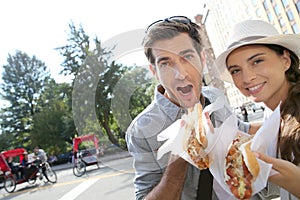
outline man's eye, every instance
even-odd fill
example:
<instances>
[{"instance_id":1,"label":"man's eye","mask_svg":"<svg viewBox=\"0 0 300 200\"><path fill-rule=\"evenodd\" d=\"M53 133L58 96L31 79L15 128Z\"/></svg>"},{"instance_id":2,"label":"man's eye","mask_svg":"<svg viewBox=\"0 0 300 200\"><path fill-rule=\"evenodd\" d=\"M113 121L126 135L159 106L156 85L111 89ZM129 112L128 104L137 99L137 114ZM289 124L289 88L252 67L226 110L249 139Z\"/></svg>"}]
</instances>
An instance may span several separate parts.
<instances>
[{"instance_id":1,"label":"man's eye","mask_svg":"<svg viewBox=\"0 0 300 200\"><path fill-rule=\"evenodd\" d=\"M168 62L162 62L157 65L161 68L164 68L170 66L170 63Z\"/></svg>"},{"instance_id":2,"label":"man's eye","mask_svg":"<svg viewBox=\"0 0 300 200\"><path fill-rule=\"evenodd\" d=\"M189 54L187 55L186 56L185 54L184 59L189 60L191 60L195 57L193 55Z\"/></svg>"}]
</instances>

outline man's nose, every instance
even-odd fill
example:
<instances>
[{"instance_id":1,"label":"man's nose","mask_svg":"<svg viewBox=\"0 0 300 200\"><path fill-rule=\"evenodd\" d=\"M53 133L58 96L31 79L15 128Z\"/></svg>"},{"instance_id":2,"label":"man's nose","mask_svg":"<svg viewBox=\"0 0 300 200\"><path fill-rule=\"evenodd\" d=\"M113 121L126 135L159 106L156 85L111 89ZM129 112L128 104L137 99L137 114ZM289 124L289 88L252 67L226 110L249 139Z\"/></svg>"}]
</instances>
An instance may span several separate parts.
<instances>
[{"instance_id":1,"label":"man's nose","mask_svg":"<svg viewBox=\"0 0 300 200\"><path fill-rule=\"evenodd\" d=\"M175 69L175 78L179 80L184 80L187 76L188 74L187 69L183 64L177 63Z\"/></svg>"}]
</instances>

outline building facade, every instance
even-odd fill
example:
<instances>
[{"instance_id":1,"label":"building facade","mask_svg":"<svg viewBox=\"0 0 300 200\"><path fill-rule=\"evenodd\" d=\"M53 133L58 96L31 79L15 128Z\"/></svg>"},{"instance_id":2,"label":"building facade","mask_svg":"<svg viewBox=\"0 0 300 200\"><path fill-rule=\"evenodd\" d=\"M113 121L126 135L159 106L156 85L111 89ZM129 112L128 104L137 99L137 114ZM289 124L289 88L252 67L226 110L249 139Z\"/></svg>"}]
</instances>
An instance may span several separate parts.
<instances>
[{"instance_id":1,"label":"building facade","mask_svg":"<svg viewBox=\"0 0 300 200\"><path fill-rule=\"evenodd\" d=\"M226 43L230 29L237 23L243 20L250 19L260 19L268 22L274 25L280 33L287 34L300 34L300 0L243 0L239 1L231 0L206 0L206 8L210 11L206 21L205 26L214 55L218 56L222 51L226 49L227 44ZM221 81L214 81L213 86L226 89L224 90L232 107L238 107L250 100L241 94L233 84L220 82ZM217 80L213 72L209 73L212 66L208 66L204 76L208 76L208 80Z\"/></svg>"}]
</instances>

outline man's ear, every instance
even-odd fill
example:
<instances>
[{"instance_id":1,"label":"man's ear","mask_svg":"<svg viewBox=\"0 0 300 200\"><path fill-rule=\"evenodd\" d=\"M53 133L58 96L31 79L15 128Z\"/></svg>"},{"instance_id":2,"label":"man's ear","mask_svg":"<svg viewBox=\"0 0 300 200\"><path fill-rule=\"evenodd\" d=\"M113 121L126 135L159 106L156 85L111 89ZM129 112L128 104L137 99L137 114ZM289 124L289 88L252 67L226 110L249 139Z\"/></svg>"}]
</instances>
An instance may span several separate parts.
<instances>
[{"instance_id":1,"label":"man's ear","mask_svg":"<svg viewBox=\"0 0 300 200\"><path fill-rule=\"evenodd\" d=\"M205 50L202 50L200 53L200 57L203 69L206 65L206 55Z\"/></svg>"},{"instance_id":2,"label":"man's ear","mask_svg":"<svg viewBox=\"0 0 300 200\"><path fill-rule=\"evenodd\" d=\"M149 69L155 78L158 80L157 72L155 66L154 67L151 63L149 66Z\"/></svg>"}]
</instances>

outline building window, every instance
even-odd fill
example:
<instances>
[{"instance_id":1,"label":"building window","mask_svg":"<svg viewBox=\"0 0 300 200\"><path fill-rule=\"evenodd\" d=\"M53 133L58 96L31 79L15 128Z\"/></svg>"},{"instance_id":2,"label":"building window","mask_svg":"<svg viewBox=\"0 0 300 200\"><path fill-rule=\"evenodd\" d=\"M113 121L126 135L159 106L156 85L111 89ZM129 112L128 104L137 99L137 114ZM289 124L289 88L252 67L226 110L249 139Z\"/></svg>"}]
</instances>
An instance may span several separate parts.
<instances>
[{"instance_id":1,"label":"building window","mask_svg":"<svg viewBox=\"0 0 300 200\"><path fill-rule=\"evenodd\" d=\"M299 28L297 24L293 24L292 27L294 33L297 34L299 33Z\"/></svg>"},{"instance_id":2,"label":"building window","mask_svg":"<svg viewBox=\"0 0 300 200\"><path fill-rule=\"evenodd\" d=\"M285 8L286 6L287 8L288 4L287 0L282 0L282 3Z\"/></svg>"},{"instance_id":3,"label":"building window","mask_svg":"<svg viewBox=\"0 0 300 200\"><path fill-rule=\"evenodd\" d=\"M252 5L256 6L257 4L257 0L252 0Z\"/></svg>"},{"instance_id":4,"label":"building window","mask_svg":"<svg viewBox=\"0 0 300 200\"><path fill-rule=\"evenodd\" d=\"M266 0L263 1L263 5L266 11L267 9L268 11L268 6Z\"/></svg>"},{"instance_id":5,"label":"building window","mask_svg":"<svg viewBox=\"0 0 300 200\"><path fill-rule=\"evenodd\" d=\"M283 18L281 18L280 17L279 22L282 28L286 27L285 26L285 24Z\"/></svg>"},{"instance_id":6,"label":"building window","mask_svg":"<svg viewBox=\"0 0 300 200\"><path fill-rule=\"evenodd\" d=\"M297 1L299 2L295 2L297 3L295 4L299 14L300 12L300 1Z\"/></svg>"},{"instance_id":7,"label":"building window","mask_svg":"<svg viewBox=\"0 0 300 200\"><path fill-rule=\"evenodd\" d=\"M292 11L289 9L287 12L287 14L289 21L293 21L294 19L294 17Z\"/></svg>"},{"instance_id":8,"label":"building window","mask_svg":"<svg viewBox=\"0 0 300 200\"><path fill-rule=\"evenodd\" d=\"M273 17L271 13L269 11L267 15L268 16L269 22L273 22Z\"/></svg>"},{"instance_id":9,"label":"building window","mask_svg":"<svg viewBox=\"0 0 300 200\"><path fill-rule=\"evenodd\" d=\"M260 9L256 9L256 13L257 17L261 17L261 13Z\"/></svg>"},{"instance_id":10,"label":"building window","mask_svg":"<svg viewBox=\"0 0 300 200\"><path fill-rule=\"evenodd\" d=\"M280 11L277 5L277 3L274 7L274 10L277 16L281 15L280 14Z\"/></svg>"}]
</instances>

